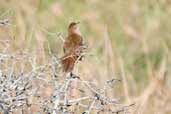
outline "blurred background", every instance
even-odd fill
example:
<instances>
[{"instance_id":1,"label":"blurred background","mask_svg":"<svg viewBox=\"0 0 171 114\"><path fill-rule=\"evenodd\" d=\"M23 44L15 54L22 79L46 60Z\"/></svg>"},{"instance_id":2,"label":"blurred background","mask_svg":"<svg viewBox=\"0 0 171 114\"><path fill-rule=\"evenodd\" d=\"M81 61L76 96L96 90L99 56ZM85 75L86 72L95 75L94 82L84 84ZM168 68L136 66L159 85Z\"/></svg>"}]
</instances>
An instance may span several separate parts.
<instances>
[{"instance_id":1,"label":"blurred background","mask_svg":"<svg viewBox=\"0 0 171 114\"><path fill-rule=\"evenodd\" d=\"M171 114L171 35L171 0L90 0L13 0L0 0L0 20L8 19L10 24L7 26L0 26L0 50L10 53L20 53L27 52L37 57L38 64L47 63L52 55L59 57L63 55L62 43L63 42L58 34L61 33L64 39L67 34L67 26L72 21L80 21L80 29L85 41L89 46L87 54L83 61L78 63L75 68L74 72L87 80L91 80L95 82L99 85L104 84L106 80L114 78L112 77L123 80L119 83L115 83L112 90L108 93L111 95L121 99L126 103L135 102L134 113L137 114ZM29 65L24 59L17 62L15 69L17 73L24 67L24 71L29 71ZM6 45L2 44L5 41L9 43Z\"/></svg>"}]
</instances>

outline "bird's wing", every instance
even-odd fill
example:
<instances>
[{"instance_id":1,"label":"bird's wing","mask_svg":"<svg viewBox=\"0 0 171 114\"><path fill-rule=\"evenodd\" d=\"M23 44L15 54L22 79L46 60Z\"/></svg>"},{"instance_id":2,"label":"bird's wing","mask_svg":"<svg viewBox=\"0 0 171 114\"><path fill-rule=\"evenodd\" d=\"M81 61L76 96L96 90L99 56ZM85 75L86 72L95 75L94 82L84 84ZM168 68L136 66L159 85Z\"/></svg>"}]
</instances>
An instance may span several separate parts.
<instances>
[{"instance_id":1,"label":"bird's wing","mask_svg":"<svg viewBox=\"0 0 171 114\"><path fill-rule=\"evenodd\" d=\"M82 36L75 34L73 34L71 38L72 38L72 41L74 45L74 47L78 47L78 46L82 45L83 40Z\"/></svg>"}]
</instances>

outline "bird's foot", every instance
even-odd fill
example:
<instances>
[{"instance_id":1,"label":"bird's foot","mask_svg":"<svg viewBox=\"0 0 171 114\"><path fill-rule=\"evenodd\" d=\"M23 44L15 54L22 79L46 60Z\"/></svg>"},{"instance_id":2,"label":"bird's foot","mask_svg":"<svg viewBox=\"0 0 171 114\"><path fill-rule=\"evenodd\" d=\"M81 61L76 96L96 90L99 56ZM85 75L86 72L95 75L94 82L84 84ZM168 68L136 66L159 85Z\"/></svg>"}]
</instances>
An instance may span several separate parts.
<instances>
[{"instance_id":1,"label":"bird's foot","mask_svg":"<svg viewBox=\"0 0 171 114\"><path fill-rule=\"evenodd\" d=\"M76 79L80 79L80 77L76 75L71 72L70 75L71 78Z\"/></svg>"}]
</instances>

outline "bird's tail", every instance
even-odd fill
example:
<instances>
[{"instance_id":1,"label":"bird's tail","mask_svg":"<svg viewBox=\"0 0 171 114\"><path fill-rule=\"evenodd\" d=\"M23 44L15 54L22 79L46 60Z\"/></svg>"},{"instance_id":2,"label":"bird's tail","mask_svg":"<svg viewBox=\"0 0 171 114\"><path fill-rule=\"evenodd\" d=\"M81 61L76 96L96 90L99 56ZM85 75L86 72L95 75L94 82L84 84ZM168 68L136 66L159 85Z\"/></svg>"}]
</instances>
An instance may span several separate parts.
<instances>
[{"instance_id":1,"label":"bird's tail","mask_svg":"<svg viewBox=\"0 0 171 114\"><path fill-rule=\"evenodd\" d=\"M75 55L71 54L66 54L65 56L61 58L62 68L63 68L63 72L67 73L68 72L72 72L72 71L74 68L75 63L77 59L77 57Z\"/></svg>"}]
</instances>

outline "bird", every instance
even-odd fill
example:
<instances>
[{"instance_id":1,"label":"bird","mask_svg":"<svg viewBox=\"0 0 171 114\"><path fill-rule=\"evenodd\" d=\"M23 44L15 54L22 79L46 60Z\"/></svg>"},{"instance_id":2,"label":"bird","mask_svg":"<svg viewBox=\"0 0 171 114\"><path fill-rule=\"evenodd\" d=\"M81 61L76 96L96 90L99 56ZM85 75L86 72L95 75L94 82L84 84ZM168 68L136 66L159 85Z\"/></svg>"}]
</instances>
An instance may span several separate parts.
<instances>
[{"instance_id":1,"label":"bird","mask_svg":"<svg viewBox=\"0 0 171 114\"><path fill-rule=\"evenodd\" d=\"M77 60L77 59L81 60L82 58L81 53L82 55L82 53L85 48L85 44L83 42L83 38L80 31L78 26L79 22L71 22L69 25L67 31L68 29L68 34L63 44L64 57L63 55L61 62L62 60L62 64L63 72L68 73L72 73L73 69L74 69L75 63Z\"/></svg>"}]
</instances>

